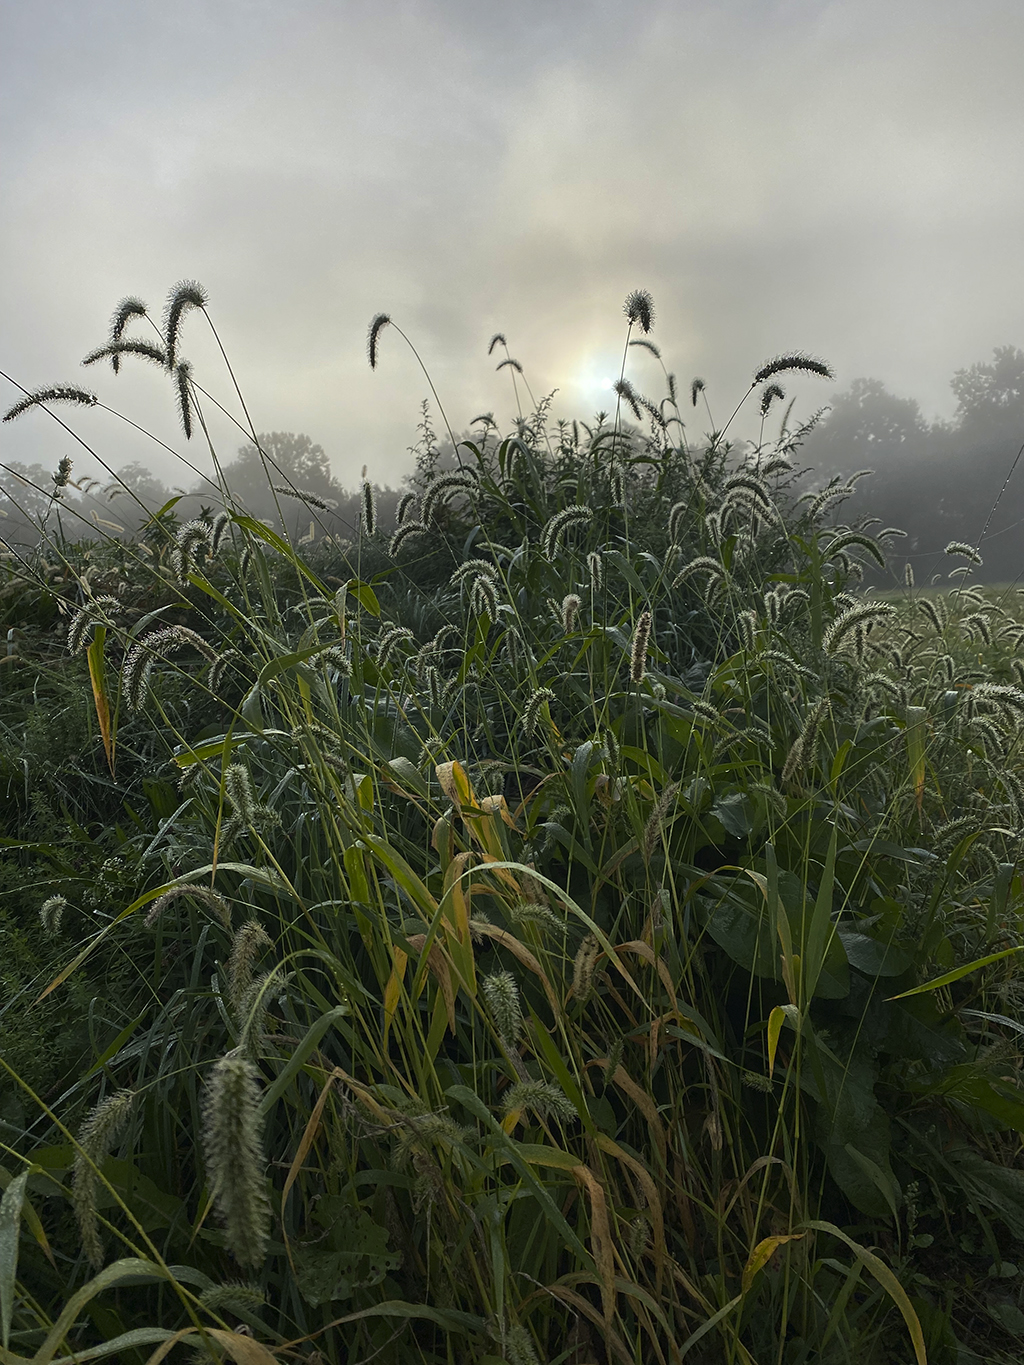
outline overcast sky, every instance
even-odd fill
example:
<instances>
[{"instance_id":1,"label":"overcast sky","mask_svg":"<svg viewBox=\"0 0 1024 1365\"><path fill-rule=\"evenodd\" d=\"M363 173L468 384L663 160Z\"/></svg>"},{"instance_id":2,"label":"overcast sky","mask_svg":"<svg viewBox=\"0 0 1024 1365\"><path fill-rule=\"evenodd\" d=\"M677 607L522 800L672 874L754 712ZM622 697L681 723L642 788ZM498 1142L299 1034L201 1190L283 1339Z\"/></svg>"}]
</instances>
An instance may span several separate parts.
<instances>
[{"instance_id":1,"label":"overcast sky","mask_svg":"<svg viewBox=\"0 0 1024 1365\"><path fill-rule=\"evenodd\" d=\"M600 384L618 376L628 291L649 288L658 309L654 337L683 384L702 374L716 409L729 410L758 364L781 349L805 348L836 366L837 386L806 378L798 386L805 413L858 376L876 376L935 416L952 413L951 374L1024 337L1024 102L1019 91L1024 5L1013 0L515 0L43 0L0 0L0 366L29 388L59 379L78 381L185 452L166 380L142 364L81 371L80 357L105 339L111 310L125 294L140 294L158 314L169 287L182 278L199 279L259 430L303 430L326 447L338 477L353 485L363 463L380 483L402 475L426 383L397 334L386 332L376 374L365 363L366 325L377 310L389 311L418 346L457 430L483 410L513 416L512 386L485 351L493 331L504 331L536 394L559 388L555 411L586 418L608 399ZM104 413L80 412L74 423L114 467L135 458L177 481L166 456ZM55 460L72 448L41 412L0 429L0 460ZM202 383L229 403L230 384L201 317L190 317L182 344ZM660 397L661 374L652 358L633 351L631 377ZM241 438L219 423L216 438L229 458ZM19 395L0 384L3 407Z\"/></svg>"}]
</instances>

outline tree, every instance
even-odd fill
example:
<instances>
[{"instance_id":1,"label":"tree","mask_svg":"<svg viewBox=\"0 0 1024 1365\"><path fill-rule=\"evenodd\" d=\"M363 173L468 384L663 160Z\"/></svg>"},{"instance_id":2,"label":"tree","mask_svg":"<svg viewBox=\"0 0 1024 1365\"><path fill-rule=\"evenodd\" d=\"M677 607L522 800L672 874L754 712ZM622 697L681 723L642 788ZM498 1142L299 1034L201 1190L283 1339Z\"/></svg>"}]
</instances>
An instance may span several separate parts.
<instances>
[{"instance_id":1,"label":"tree","mask_svg":"<svg viewBox=\"0 0 1024 1365\"><path fill-rule=\"evenodd\" d=\"M957 371L950 384L958 401L956 420L961 429L977 429L988 426L994 435L1013 423L1024 428L1024 351L1012 346L995 347L993 363L976 365Z\"/></svg>"},{"instance_id":2,"label":"tree","mask_svg":"<svg viewBox=\"0 0 1024 1365\"><path fill-rule=\"evenodd\" d=\"M841 469L851 473L858 464L882 465L920 452L929 432L916 400L894 396L878 379L860 378L853 381L848 391L834 396L830 412L805 445L804 452L809 461L831 471Z\"/></svg>"},{"instance_id":3,"label":"tree","mask_svg":"<svg viewBox=\"0 0 1024 1365\"><path fill-rule=\"evenodd\" d=\"M135 460L118 470L116 476L117 480L136 495L136 497L148 507L157 510L168 500L169 492L165 485L152 474L150 470Z\"/></svg>"},{"instance_id":4,"label":"tree","mask_svg":"<svg viewBox=\"0 0 1024 1365\"><path fill-rule=\"evenodd\" d=\"M312 492L322 497L337 497L341 490L333 478L328 457L323 448L304 433L272 432L259 434L259 445L267 459L267 472L256 445L250 443L240 448L236 460L225 467L225 475L233 492L245 499L249 494L266 493L268 470L271 483L291 483L298 489Z\"/></svg>"}]
</instances>

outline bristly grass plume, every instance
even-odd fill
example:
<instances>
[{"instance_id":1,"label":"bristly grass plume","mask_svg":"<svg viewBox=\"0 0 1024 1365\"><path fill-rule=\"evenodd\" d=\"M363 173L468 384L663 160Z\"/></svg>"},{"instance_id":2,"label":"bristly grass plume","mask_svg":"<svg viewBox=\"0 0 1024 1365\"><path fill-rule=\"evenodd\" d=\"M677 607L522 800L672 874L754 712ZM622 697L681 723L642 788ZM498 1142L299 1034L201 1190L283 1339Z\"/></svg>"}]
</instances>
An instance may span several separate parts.
<instances>
[{"instance_id":1,"label":"bristly grass plume","mask_svg":"<svg viewBox=\"0 0 1024 1365\"><path fill-rule=\"evenodd\" d=\"M270 1206L266 1191L259 1110L258 1072L254 1062L231 1053L216 1063L209 1080L204 1105L204 1146L213 1201L224 1224L228 1247L239 1263L259 1268L265 1258L270 1228Z\"/></svg>"}]
</instances>

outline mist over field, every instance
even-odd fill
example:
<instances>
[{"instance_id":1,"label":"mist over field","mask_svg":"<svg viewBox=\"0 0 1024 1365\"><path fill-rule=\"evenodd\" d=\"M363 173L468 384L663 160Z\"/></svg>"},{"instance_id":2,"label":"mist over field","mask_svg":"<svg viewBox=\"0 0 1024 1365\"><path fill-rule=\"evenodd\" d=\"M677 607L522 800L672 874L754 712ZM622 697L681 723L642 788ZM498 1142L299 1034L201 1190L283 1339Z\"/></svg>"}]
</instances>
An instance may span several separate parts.
<instances>
[{"instance_id":1,"label":"mist over field","mask_svg":"<svg viewBox=\"0 0 1024 1365\"><path fill-rule=\"evenodd\" d=\"M376 374L365 365L365 325L383 308L414 338L457 432L486 410L506 424L516 413L510 384L485 349L500 329L538 396L556 390L554 416L587 418L603 406L618 374L621 300L632 287L650 288L658 307L654 337L681 384L702 375L716 415L730 411L760 361L793 347L826 357L838 375L834 386L809 378L793 388L801 418L864 378L920 409L904 434L853 434L838 420L806 453L824 468L877 467L892 487L893 521L921 515L899 490L909 478L943 526L975 539L1024 431L1014 399L999 399L996 425L954 437L966 416L950 379L1024 340L1022 117L1014 86L1024 21L1019 5L989 0L967 9L949 2L639 3L523 3L510 10L447 0L388 4L187 0L173 10L114 1L0 6L5 78L0 93L5 192L0 210L0 354L5 372L28 389L57 379L81 382L176 449L185 449L166 383L146 366L79 372L120 297L138 293L155 312L177 279L200 279L259 430L306 433L326 451L334 478L351 489L363 464L381 485L406 475L426 382L409 353L390 337ZM113 469L139 462L170 487L191 487L195 476L114 416L96 411L81 430ZM2 463L51 467L67 442L39 415L1 429ZM201 382L231 409L231 386L207 327L191 325L184 346ZM638 389L662 397L664 378L653 359L635 353L628 370ZM211 434L227 460L243 442L236 428L214 413ZM922 522L907 553L928 555L937 535ZM735 436L757 437L756 411L738 418ZM1010 486L1002 535L1021 513ZM206 471L209 460L193 440L188 456ZM106 477L79 455L76 470Z\"/></svg>"}]
</instances>

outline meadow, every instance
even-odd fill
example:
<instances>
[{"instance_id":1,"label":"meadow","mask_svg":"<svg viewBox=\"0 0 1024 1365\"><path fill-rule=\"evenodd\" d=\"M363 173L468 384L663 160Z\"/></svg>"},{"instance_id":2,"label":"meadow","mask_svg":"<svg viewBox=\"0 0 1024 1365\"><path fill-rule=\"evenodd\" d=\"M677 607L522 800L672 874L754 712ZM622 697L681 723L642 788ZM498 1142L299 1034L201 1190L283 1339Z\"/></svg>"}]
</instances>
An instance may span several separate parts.
<instances>
[{"instance_id":1,"label":"meadow","mask_svg":"<svg viewBox=\"0 0 1024 1365\"><path fill-rule=\"evenodd\" d=\"M947 590L919 589L898 560L900 531L857 518L856 475L808 490L785 388L831 375L825 362L797 353L762 363L740 401L760 411L760 440L732 443L700 379L682 388L661 362L647 293L627 298L614 412L557 423L500 336L490 346L519 414L505 431L486 413L457 438L434 395L420 432L415 470L385 535L369 481L351 540L323 532L324 500L291 482L263 446L232 375L196 377L181 353L189 328L213 325L205 292L191 283L174 289L161 319L126 299L91 363L163 368L186 435L211 459L210 507L183 522L172 498L124 538L60 513L75 467L65 458L37 494L38 543L3 554L0 588L9 651L0 666L0 1028L0 1361L7 1365L176 1359L513 1365L1013 1362L1024 1330L1024 1135L1021 834L1024 829L1024 612L1017 591L985 592L971 580L985 547L949 545ZM205 421L217 401L259 452L280 514L270 526L234 497ZM23 393L4 420L60 423L91 459L88 390L69 385ZM371 366L408 339L381 314L369 329ZM302 538L283 532L297 502L311 526ZM880 594L862 581L885 570L903 586ZM656 372L663 389L650 398L634 376Z\"/></svg>"}]
</instances>

